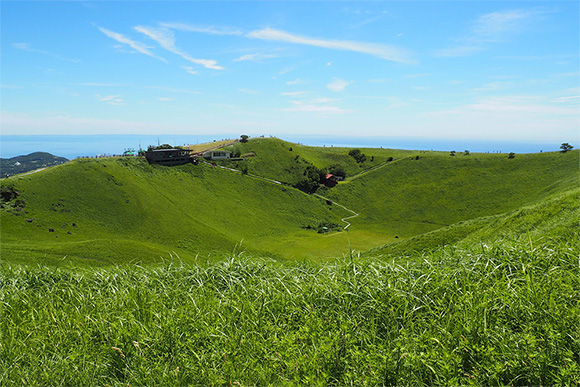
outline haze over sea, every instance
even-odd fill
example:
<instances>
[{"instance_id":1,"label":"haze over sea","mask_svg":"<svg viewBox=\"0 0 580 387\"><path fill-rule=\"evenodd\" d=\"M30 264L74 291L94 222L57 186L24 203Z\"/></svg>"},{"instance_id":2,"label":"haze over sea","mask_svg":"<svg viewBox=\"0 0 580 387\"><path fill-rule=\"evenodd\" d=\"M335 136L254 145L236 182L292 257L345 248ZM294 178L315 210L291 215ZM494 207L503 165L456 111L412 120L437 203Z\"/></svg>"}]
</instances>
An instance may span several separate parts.
<instances>
[{"instance_id":1,"label":"haze over sea","mask_svg":"<svg viewBox=\"0 0 580 387\"><path fill-rule=\"evenodd\" d=\"M0 157L7 158L42 151L70 159L87 156L108 155L122 154L126 148L139 149L140 145L144 150L150 145L164 144L181 145L202 143L211 141L239 137L233 134L213 135L193 135L37 135L6 135L0 136ZM376 147L418 150L459 151L469 150L475 152L530 153L559 150L560 143L515 141L431 139L425 138L399 137L379 137L311 136L281 135L281 139L302 144L315 146L366 147Z\"/></svg>"}]
</instances>

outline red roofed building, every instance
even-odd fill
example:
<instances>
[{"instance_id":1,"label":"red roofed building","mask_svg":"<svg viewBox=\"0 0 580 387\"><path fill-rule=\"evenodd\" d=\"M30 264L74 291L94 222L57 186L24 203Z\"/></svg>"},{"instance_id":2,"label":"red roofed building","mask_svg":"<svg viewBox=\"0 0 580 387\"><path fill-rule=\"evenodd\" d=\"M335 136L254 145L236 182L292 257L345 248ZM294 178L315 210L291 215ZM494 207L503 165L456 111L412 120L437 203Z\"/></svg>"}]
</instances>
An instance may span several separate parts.
<instances>
[{"instance_id":1,"label":"red roofed building","mask_svg":"<svg viewBox=\"0 0 580 387\"><path fill-rule=\"evenodd\" d=\"M337 177L332 174L327 174L324 181L324 185L328 187L333 187L337 185L338 184L338 180Z\"/></svg>"}]
</instances>

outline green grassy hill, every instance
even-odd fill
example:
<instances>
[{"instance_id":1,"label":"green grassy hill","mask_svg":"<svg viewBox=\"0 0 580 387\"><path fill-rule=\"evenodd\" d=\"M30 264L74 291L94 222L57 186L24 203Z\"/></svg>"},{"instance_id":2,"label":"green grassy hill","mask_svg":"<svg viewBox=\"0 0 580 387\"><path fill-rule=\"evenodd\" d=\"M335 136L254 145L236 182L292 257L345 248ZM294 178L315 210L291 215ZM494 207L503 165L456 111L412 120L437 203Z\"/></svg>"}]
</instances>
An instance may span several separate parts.
<instances>
[{"instance_id":1,"label":"green grassy hill","mask_svg":"<svg viewBox=\"0 0 580 387\"><path fill-rule=\"evenodd\" d=\"M139 158L78 160L34 174L2 180L0 288L0 386L41 385L209 385L578 385L580 381L580 308L578 258L580 253L578 165L579 152L575 152L522 155L510 160L504 155L450 155L443 153L399 153L394 161L322 192L359 212L348 231L319 234L303 227L335 223L351 213L316 196L209 165L170 167L151 166ZM323 167L330 161L349 164L342 149L298 148L302 158ZM275 160L285 158L281 150L252 158L254 172L280 173ZM262 140L262 145L275 150L281 142ZM381 246L364 254L340 253ZM379 158L387 150L363 150ZM235 248L242 238L248 253Z\"/></svg>"},{"instance_id":2,"label":"green grassy hill","mask_svg":"<svg viewBox=\"0 0 580 387\"><path fill-rule=\"evenodd\" d=\"M395 242L400 246L402 240L443 228L439 242L424 242L434 234L412 241L420 248L442 244L446 237L456 242L481 229L478 219L516 211L522 207L541 203L578 186L580 151L519 155L512 159L500 154L478 154L450 156L444 152L424 152L383 149L362 149L368 159L360 165L349 155L349 149L309 147L273 139L259 139L235 145L242 154L255 153L237 165L247 165L249 173L289 183L295 182L308 164L323 169L337 163L347 171L347 180L332 188L321 188L319 193L331 199L331 203L287 186L274 184L220 168L213 168L206 165L171 167L150 166L141 158L78 160L31 175L4 179L2 187L12 186L21 194L3 207L1 214L2 262L61 264L76 260L95 265L135 262L151 263L178 257L187 261L213 259L238 248L273 257L297 259L329 259L356 251L363 251ZM342 204L359 214L347 231L340 231L345 224L341 218L353 215L334 203ZM324 225L332 231L323 235L315 232ZM472 220L449 230L444 227ZM236 162L222 162L230 166L236 166ZM410 241L403 250L410 249Z\"/></svg>"},{"instance_id":3,"label":"green grassy hill","mask_svg":"<svg viewBox=\"0 0 580 387\"><path fill-rule=\"evenodd\" d=\"M418 154L417 151L396 150L392 149L364 148L362 152L368 157L364 163L359 164L348 154L351 148L329 147L316 147L306 146L285 141L275 138L254 138L245 143L238 143L234 146L224 148L229 150L236 151L242 155L256 155L251 157L246 157L244 163L247 167L249 173L266 177L293 185L302 177L306 165L312 165L320 169L324 169L337 164L344 168L348 177L353 176L367 170L385 163L389 157L398 158ZM242 162L234 165L242 166Z\"/></svg>"},{"instance_id":4,"label":"green grassy hill","mask_svg":"<svg viewBox=\"0 0 580 387\"><path fill-rule=\"evenodd\" d=\"M417 161L413 156L397 160L351 181L346 181L331 189L323 189L320 193L360 213L360 217L353 219L353 229L366 229L385 232L400 238L406 238L459 222L480 217L494 215L516 210L523 206L538 203L552 196L577 187L580 181L580 151L563 153L557 152L518 155L512 160L501 154L476 154L451 156L442 152L429 152L421 155Z\"/></svg>"},{"instance_id":5,"label":"green grassy hill","mask_svg":"<svg viewBox=\"0 0 580 387\"><path fill-rule=\"evenodd\" d=\"M461 247L482 244L500 244L504 242L509 244L521 239L528 241L532 239L537 241L550 238L555 238L564 240L571 239L580 234L580 189L573 189L567 192L547 199L536 204L507 213L464 221L423 234L389 244L367 251L364 255L376 257L382 255L393 257L404 255L409 256L416 253L427 253L445 246L454 246Z\"/></svg>"},{"instance_id":6,"label":"green grassy hill","mask_svg":"<svg viewBox=\"0 0 580 387\"><path fill-rule=\"evenodd\" d=\"M5 180L3 186L13 185L21 194L15 201L25 202L23 209L10 203L2 210L2 260L6 262L57 262L65 257L74 260L83 260L91 264L113 264L131 261L140 262L160 261L174 253L186 260L229 253L242 242L242 248L267 253L268 241L294 234L316 238L317 232L303 227L314 227L321 223L340 223L340 216L347 216L345 211L328 205L320 199L290 188L268 183L232 172L203 165L186 165L172 168L149 165L144 159L120 158L121 159L79 160L32 175Z\"/></svg>"}]
</instances>

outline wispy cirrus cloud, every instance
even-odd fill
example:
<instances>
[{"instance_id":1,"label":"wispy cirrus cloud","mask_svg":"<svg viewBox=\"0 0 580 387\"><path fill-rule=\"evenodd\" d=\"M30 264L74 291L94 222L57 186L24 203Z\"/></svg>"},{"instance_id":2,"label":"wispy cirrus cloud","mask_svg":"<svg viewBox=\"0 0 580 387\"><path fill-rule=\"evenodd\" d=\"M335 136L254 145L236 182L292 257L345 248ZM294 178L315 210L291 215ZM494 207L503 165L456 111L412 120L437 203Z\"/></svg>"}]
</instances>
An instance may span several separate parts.
<instances>
[{"instance_id":1,"label":"wispy cirrus cloud","mask_svg":"<svg viewBox=\"0 0 580 387\"><path fill-rule=\"evenodd\" d=\"M102 27L97 27L102 33L120 43L128 45L136 51L140 53L162 61L165 63L168 63L167 60L154 54L154 53L150 51L149 47L143 43L137 42L129 38L124 35L107 29Z\"/></svg>"},{"instance_id":2,"label":"wispy cirrus cloud","mask_svg":"<svg viewBox=\"0 0 580 387\"><path fill-rule=\"evenodd\" d=\"M103 96L97 95L97 97L99 101L107 103L107 104L120 106L125 104L123 100L120 95L113 95Z\"/></svg>"},{"instance_id":3,"label":"wispy cirrus cloud","mask_svg":"<svg viewBox=\"0 0 580 387\"><path fill-rule=\"evenodd\" d=\"M242 88L243 89L239 89L238 91L245 94L254 95L259 95L260 93L259 91L250 89L246 89Z\"/></svg>"},{"instance_id":4,"label":"wispy cirrus cloud","mask_svg":"<svg viewBox=\"0 0 580 387\"><path fill-rule=\"evenodd\" d=\"M174 88L161 86L147 86L144 88L150 89L159 90L176 93L191 94L201 94L201 92L191 90Z\"/></svg>"},{"instance_id":5,"label":"wispy cirrus cloud","mask_svg":"<svg viewBox=\"0 0 580 387\"><path fill-rule=\"evenodd\" d=\"M294 85L301 84L305 83L305 81L301 79L295 79L297 80L287 81L286 84L289 85Z\"/></svg>"},{"instance_id":6,"label":"wispy cirrus cloud","mask_svg":"<svg viewBox=\"0 0 580 387\"><path fill-rule=\"evenodd\" d=\"M472 55L478 53L486 48L486 44L504 41L513 35L522 32L527 24L535 17L549 12L541 9L535 8L533 9L518 9L493 12L482 15L470 22L469 31L466 35L455 39L457 44L449 48L434 50L434 55L440 57L463 57Z\"/></svg>"},{"instance_id":7,"label":"wispy cirrus cloud","mask_svg":"<svg viewBox=\"0 0 580 387\"><path fill-rule=\"evenodd\" d=\"M291 101L293 106L289 108L283 109L284 111L297 112L317 113L332 114L343 114L353 112L347 109L343 109L337 106L327 105L323 105L316 103L305 103L301 101Z\"/></svg>"},{"instance_id":8,"label":"wispy cirrus cloud","mask_svg":"<svg viewBox=\"0 0 580 387\"><path fill-rule=\"evenodd\" d=\"M81 60L75 59L71 59L63 57L57 54L52 53L48 51L32 48L30 44L28 43L13 43L12 46L13 47L20 50L30 52L36 53L52 57L62 61L65 61L75 63L79 63L80 61Z\"/></svg>"},{"instance_id":9,"label":"wispy cirrus cloud","mask_svg":"<svg viewBox=\"0 0 580 387\"><path fill-rule=\"evenodd\" d=\"M280 94L283 96L298 96L303 95L309 92L305 91L296 91L294 92L284 92Z\"/></svg>"},{"instance_id":10,"label":"wispy cirrus cloud","mask_svg":"<svg viewBox=\"0 0 580 387\"><path fill-rule=\"evenodd\" d=\"M473 46L458 46L444 49L439 49L434 51L435 56L442 57L463 57L468 56L474 54L483 50L483 47Z\"/></svg>"},{"instance_id":11,"label":"wispy cirrus cloud","mask_svg":"<svg viewBox=\"0 0 580 387\"><path fill-rule=\"evenodd\" d=\"M494 82L483 85L482 87L471 89L474 91L495 91L506 88L513 85L513 82Z\"/></svg>"},{"instance_id":12,"label":"wispy cirrus cloud","mask_svg":"<svg viewBox=\"0 0 580 387\"><path fill-rule=\"evenodd\" d=\"M481 16L475 20L472 26L472 39L484 41L490 41L494 42L503 40L507 34L520 32L524 26L524 23L532 17L545 12L535 9L529 10L521 9L516 9L489 13Z\"/></svg>"},{"instance_id":13,"label":"wispy cirrus cloud","mask_svg":"<svg viewBox=\"0 0 580 387\"><path fill-rule=\"evenodd\" d=\"M577 96L571 96L559 97L554 99L554 102L559 103L574 103L576 104L580 102L580 95L575 95Z\"/></svg>"},{"instance_id":14,"label":"wispy cirrus cloud","mask_svg":"<svg viewBox=\"0 0 580 387\"><path fill-rule=\"evenodd\" d=\"M576 107L554 106L541 101L539 98L524 96L509 96L505 97L495 97L482 100L474 104L465 106L471 110L484 111L488 111L496 113L523 113L537 115L546 114L556 116L573 116L580 117L579 111Z\"/></svg>"},{"instance_id":15,"label":"wispy cirrus cloud","mask_svg":"<svg viewBox=\"0 0 580 387\"><path fill-rule=\"evenodd\" d=\"M23 89L25 88L21 86L9 85L0 84L0 88L9 89Z\"/></svg>"},{"instance_id":16,"label":"wispy cirrus cloud","mask_svg":"<svg viewBox=\"0 0 580 387\"><path fill-rule=\"evenodd\" d=\"M382 44L341 40L333 40L316 38L293 34L285 31L268 28L251 32L246 35L251 38L273 41L284 42L344 51L351 51L370 55L387 60L404 63L413 63L407 51L398 47Z\"/></svg>"},{"instance_id":17,"label":"wispy cirrus cloud","mask_svg":"<svg viewBox=\"0 0 580 387\"><path fill-rule=\"evenodd\" d=\"M339 92L344 91L344 90L348 85L352 83L353 82L349 82L342 79L334 78L328 85L327 83L327 88L332 91L335 92Z\"/></svg>"},{"instance_id":18,"label":"wispy cirrus cloud","mask_svg":"<svg viewBox=\"0 0 580 387\"><path fill-rule=\"evenodd\" d=\"M171 30L164 28L159 28L143 26L136 26L134 29L154 40L163 48L170 52L180 56L186 60L192 63L201 65L206 68L210 69L221 70L225 68L217 65L217 61L213 60L194 58L177 47L176 48L174 34Z\"/></svg>"},{"instance_id":19,"label":"wispy cirrus cloud","mask_svg":"<svg viewBox=\"0 0 580 387\"><path fill-rule=\"evenodd\" d=\"M101 87L120 87L125 86L127 85L119 84L105 83L89 82L86 82L82 83L74 83L73 85L78 86L82 86Z\"/></svg>"},{"instance_id":20,"label":"wispy cirrus cloud","mask_svg":"<svg viewBox=\"0 0 580 387\"><path fill-rule=\"evenodd\" d=\"M147 133L152 134L159 133L159 129L169 133L178 133L183 128L178 125L171 125L166 122L145 122L127 121L119 119L104 119L85 117L76 117L69 115L55 115L41 116L30 113L22 113L3 111L0 114L2 118L3 134L17 134L36 135L49 133L54 134L64 134L77 133L81 127L84 134L142 134Z\"/></svg>"},{"instance_id":21,"label":"wispy cirrus cloud","mask_svg":"<svg viewBox=\"0 0 580 387\"><path fill-rule=\"evenodd\" d=\"M249 61L258 62L267 59L280 57L278 55L270 54L247 54L233 60L236 62L245 61Z\"/></svg>"},{"instance_id":22,"label":"wispy cirrus cloud","mask_svg":"<svg viewBox=\"0 0 580 387\"><path fill-rule=\"evenodd\" d=\"M186 65L180 67L183 69L184 69L187 73L195 75L196 73L197 75L197 73L192 66L184 66Z\"/></svg>"},{"instance_id":23,"label":"wispy cirrus cloud","mask_svg":"<svg viewBox=\"0 0 580 387\"><path fill-rule=\"evenodd\" d=\"M234 28L226 27L204 26L193 25L184 23L172 23L164 22L159 24L161 27L183 31L196 32L208 34L213 35L235 35L239 36L244 34L242 31Z\"/></svg>"}]
</instances>

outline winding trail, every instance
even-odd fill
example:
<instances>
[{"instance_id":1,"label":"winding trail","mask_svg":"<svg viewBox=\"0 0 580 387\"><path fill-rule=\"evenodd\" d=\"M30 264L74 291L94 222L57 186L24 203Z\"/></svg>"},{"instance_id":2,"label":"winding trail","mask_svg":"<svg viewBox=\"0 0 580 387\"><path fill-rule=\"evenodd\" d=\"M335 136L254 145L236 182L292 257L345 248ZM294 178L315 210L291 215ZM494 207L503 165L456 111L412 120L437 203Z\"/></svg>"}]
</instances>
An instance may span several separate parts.
<instances>
[{"instance_id":1,"label":"winding trail","mask_svg":"<svg viewBox=\"0 0 580 387\"><path fill-rule=\"evenodd\" d=\"M347 230L347 228L352 224L346 220L351 219L360 215L360 214L350 209L323 196L318 194L314 194L314 196L316 196L322 199L327 201L331 201L333 204L342 208L347 211L352 213L353 215L347 217L341 218L342 223L343 222L347 224L346 225L343 230Z\"/></svg>"},{"instance_id":2,"label":"winding trail","mask_svg":"<svg viewBox=\"0 0 580 387\"><path fill-rule=\"evenodd\" d=\"M342 208L347 211L353 214L353 215L347 217L341 218L342 222L346 223L346 226L342 229L347 230L351 223L346 220L351 219L356 217L360 215L360 214L340 204L335 202L330 199L316 193L312 195L329 202L330 201L335 205ZM251 174L247 174L247 176L260 180L274 184L286 186L293 189L299 190L285 183L264 177ZM242 173L242 171L236 169L218 165L213 165L206 161L202 161L202 163L208 166L215 167L238 173Z\"/></svg>"}]
</instances>

